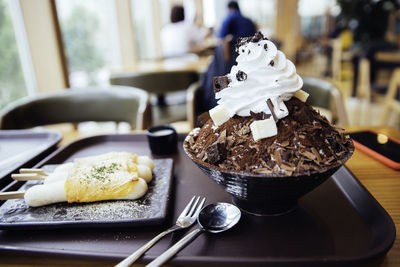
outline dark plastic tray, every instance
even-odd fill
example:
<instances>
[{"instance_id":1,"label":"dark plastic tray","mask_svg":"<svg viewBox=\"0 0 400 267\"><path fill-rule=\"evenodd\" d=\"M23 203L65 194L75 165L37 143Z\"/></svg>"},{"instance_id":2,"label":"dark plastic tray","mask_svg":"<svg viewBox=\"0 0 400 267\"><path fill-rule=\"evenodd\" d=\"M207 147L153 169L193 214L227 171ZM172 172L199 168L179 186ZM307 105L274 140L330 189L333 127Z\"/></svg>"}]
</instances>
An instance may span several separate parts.
<instances>
[{"instance_id":1,"label":"dark plastic tray","mask_svg":"<svg viewBox=\"0 0 400 267\"><path fill-rule=\"evenodd\" d=\"M311 266L355 264L378 262L392 246L395 238L395 228L392 220L386 212L347 169L343 167L338 172L316 189L300 199L298 206L293 212L280 216L254 216L244 213L239 224L229 231L221 234L203 234L181 251L171 260L170 264L184 264L240 266L258 265L263 266L291 266L296 265ZM170 214L165 225L134 228L124 228L88 229L84 231L76 229L31 231L0 231L0 252L9 254L62 255L79 258L94 258L104 261L114 261L121 260L174 222L188 200L194 195L205 195L208 203L220 201L231 202L231 197L207 177L184 155L180 144L185 136L180 136L179 152L174 156L175 190ZM100 145L90 144L91 139L81 142L82 150L76 153L83 155L95 151L101 152L115 147L121 138L130 138L133 147L142 154L150 153L147 142L144 135L130 137L124 136L111 136ZM144 255L139 262L146 263L155 258L183 236L182 232L165 237ZM52 158L53 163L68 160L68 156Z\"/></svg>"},{"instance_id":2,"label":"dark plastic tray","mask_svg":"<svg viewBox=\"0 0 400 267\"><path fill-rule=\"evenodd\" d=\"M10 174L16 171L20 168L27 167L31 167L42 159L55 149L62 137L60 133L52 131L44 131L20 130L0 130L0 190L7 186L13 181L10 176Z\"/></svg>"}]
</instances>

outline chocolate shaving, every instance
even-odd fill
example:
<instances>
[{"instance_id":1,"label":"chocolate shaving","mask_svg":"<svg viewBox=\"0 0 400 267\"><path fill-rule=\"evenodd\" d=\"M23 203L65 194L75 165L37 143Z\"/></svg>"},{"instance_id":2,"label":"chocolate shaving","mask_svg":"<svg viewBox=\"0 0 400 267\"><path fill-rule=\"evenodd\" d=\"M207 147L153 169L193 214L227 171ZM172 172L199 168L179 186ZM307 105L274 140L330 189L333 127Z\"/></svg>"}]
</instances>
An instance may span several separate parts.
<instances>
[{"instance_id":1,"label":"chocolate shaving","mask_svg":"<svg viewBox=\"0 0 400 267\"><path fill-rule=\"evenodd\" d=\"M206 148L207 160L209 163L214 164L220 162L226 158L226 150L223 144L221 144L216 142Z\"/></svg>"},{"instance_id":2,"label":"chocolate shaving","mask_svg":"<svg viewBox=\"0 0 400 267\"><path fill-rule=\"evenodd\" d=\"M299 152L308 159L311 160L315 160L316 158L316 154L315 156L312 152L306 151L302 152Z\"/></svg>"},{"instance_id":3,"label":"chocolate shaving","mask_svg":"<svg viewBox=\"0 0 400 267\"><path fill-rule=\"evenodd\" d=\"M335 157L332 156L328 158L325 162L325 164L330 164L334 159L335 161Z\"/></svg>"},{"instance_id":4,"label":"chocolate shaving","mask_svg":"<svg viewBox=\"0 0 400 267\"><path fill-rule=\"evenodd\" d=\"M279 166L281 167L281 168L285 170L293 172L295 169L295 167L289 166L285 164L283 164Z\"/></svg>"},{"instance_id":5,"label":"chocolate shaving","mask_svg":"<svg viewBox=\"0 0 400 267\"><path fill-rule=\"evenodd\" d=\"M268 49L268 45L266 44L265 43L263 48L267 51Z\"/></svg>"},{"instance_id":6,"label":"chocolate shaving","mask_svg":"<svg viewBox=\"0 0 400 267\"><path fill-rule=\"evenodd\" d=\"M250 112L250 116L254 118L256 120L260 120L269 119L271 116L271 114L267 114L263 112L255 113L251 111Z\"/></svg>"},{"instance_id":7,"label":"chocolate shaving","mask_svg":"<svg viewBox=\"0 0 400 267\"><path fill-rule=\"evenodd\" d=\"M226 169L226 164L222 163L217 166L221 167L219 168Z\"/></svg>"},{"instance_id":8,"label":"chocolate shaving","mask_svg":"<svg viewBox=\"0 0 400 267\"><path fill-rule=\"evenodd\" d=\"M321 155L319 153L316 149L315 147L311 147L311 151L315 156L318 162L319 162L323 159L321 159Z\"/></svg>"},{"instance_id":9,"label":"chocolate shaving","mask_svg":"<svg viewBox=\"0 0 400 267\"><path fill-rule=\"evenodd\" d=\"M260 159L261 165L264 167L268 167L267 162L266 162L262 159Z\"/></svg>"},{"instance_id":10,"label":"chocolate shaving","mask_svg":"<svg viewBox=\"0 0 400 267\"><path fill-rule=\"evenodd\" d=\"M218 138L216 142L220 144L224 144L225 146L226 140L226 129L224 130L221 132L220 131L220 136Z\"/></svg>"},{"instance_id":11,"label":"chocolate shaving","mask_svg":"<svg viewBox=\"0 0 400 267\"><path fill-rule=\"evenodd\" d=\"M287 141L283 141L281 144L281 146L285 147L289 145L289 141L285 140Z\"/></svg>"},{"instance_id":12,"label":"chocolate shaving","mask_svg":"<svg viewBox=\"0 0 400 267\"><path fill-rule=\"evenodd\" d=\"M205 150L201 151L199 154L198 153L196 157L200 159L204 159L203 158L205 154Z\"/></svg>"},{"instance_id":13,"label":"chocolate shaving","mask_svg":"<svg viewBox=\"0 0 400 267\"><path fill-rule=\"evenodd\" d=\"M260 152L260 147L256 144L257 145L252 146L254 145L249 145L249 147L256 150L258 154L259 150Z\"/></svg>"},{"instance_id":14,"label":"chocolate shaving","mask_svg":"<svg viewBox=\"0 0 400 267\"><path fill-rule=\"evenodd\" d=\"M239 137L235 139L235 144L236 146L242 144L246 142L246 139L245 138L241 138Z\"/></svg>"},{"instance_id":15,"label":"chocolate shaving","mask_svg":"<svg viewBox=\"0 0 400 267\"><path fill-rule=\"evenodd\" d=\"M289 162L289 159L291 155L291 152L287 150L282 150L282 160L285 162Z\"/></svg>"},{"instance_id":16,"label":"chocolate shaving","mask_svg":"<svg viewBox=\"0 0 400 267\"><path fill-rule=\"evenodd\" d=\"M235 138L233 137L235 136L228 136L226 139L227 143L226 141L227 149L228 149L232 147L234 143Z\"/></svg>"},{"instance_id":17,"label":"chocolate shaving","mask_svg":"<svg viewBox=\"0 0 400 267\"><path fill-rule=\"evenodd\" d=\"M282 164L282 160L280 152L277 150L274 151L274 156L276 161L279 166Z\"/></svg>"},{"instance_id":18,"label":"chocolate shaving","mask_svg":"<svg viewBox=\"0 0 400 267\"><path fill-rule=\"evenodd\" d=\"M243 81L247 79L247 74L244 72L240 70L239 70L236 75L236 79L239 81Z\"/></svg>"},{"instance_id":19,"label":"chocolate shaving","mask_svg":"<svg viewBox=\"0 0 400 267\"><path fill-rule=\"evenodd\" d=\"M250 132L251 131L249 126L248 125L244 125L238 132L239 137L240 136L244 136Z\"/></svg>"},{"instance_id":20,"label":"chocolate shaving","mask_svg":"<svg viewBox=\"0 0 400 267\"><path fill-rule=\"evenodd\" d=\"M268 98L267 103L267 104L275 121L276 123L278 120L278 119L276 115L274 110L274 106L270 98L269 100Z\"/></svg>"},{"instance_id":21,"label":"chocolate shaving","mask_svg":"<svg viewBox=\"0 0 400 267\"><path fill-rule=\"evenodd\" d=\"M274 61L272 59L270 63L269 64L269 65L274 66Z\"/></svg>"},{"instance_id":22,"label":"chocolate shaving","mask_svg":"<svg viewBox=\"0 0 400 267\"><path fill-rule=\"evenodd\" d=\"M237 160L233 160L232 163L236 170L240 170L241 167L240 166L236 161Z\"/></svg>"},{"instance_id":23,"label":"chocolate shaving","mask_svg":"<svg viewBox=\"0 0 400 267\"><path fill-rule=\"evenodd\" d=\"M209 112L205 112L201 114L197 117L196 123L196 127L201 127L206 124L207 121L211 119L210 118Z\"/></svg>"},{"instance_id":24,"label":"chocolate shaving","mask_svg":"<svg viewBox=\"0 0 400 267\"><path fill-rule=\"evenodd\" d=\"M213 78L214 92L215 93L219 92L227 87L229 87L228 86L230 82L229 78L226 76L217 76Z\"/></svg>"},{"instance_id":25,"label":"chocolate shaving","mask_svg":"<svg viewBox=\"0 0 400 267\"><path fill-rule=\"evenodd\" d=\"M273 172L269 169L267 168L259 168L252 170L256 173L264 173L268 174Z\"/></svg>"},{"instance_id":26,"label":"chocolate shaving","mask_svg":"<svg viewBox=\"0 0 400 267\"><path fill-rule=\"evenodd\" d=\"M189 139L188 141L191 146L193 146L195 143L195 141L192 135L191 136L190 134Z\"/></svg>"},{"instance_id":27,"label":"chocolate shaving","mask_svg":"<svg viewBox=\"0 0 400 267\"><path fill-rule=\"evenodd\" d=\"M200 160L207 162L226 170L245 171L262 174L272 173L288 175L307 175L343 163L344 159L351 153L352 143L349 136L333 127L307 104L295 98L285 102L289 112L288 116L279 120L277 124L278 130L278 135L254 142L249 126L256 118L266 116L262 114L251 113L251 116L245 117L233 116L223 127L213 128L213 123L211 119L204 123L200 131L195 136L186 138L186 144L192 154ZM267 114L270 118L273 114Z\"/></svg>"},{"instance_id":28,"label":"chocolate shaving","mask_svg":"<svg viewBox=\"0 0 400 267\"><path fill-rule=\"evenodd\" d=\"M268 160L267 162L267 166L271 168L273 168L275 164L275 162L271 160Z\"/></svg>"}]
</instances>

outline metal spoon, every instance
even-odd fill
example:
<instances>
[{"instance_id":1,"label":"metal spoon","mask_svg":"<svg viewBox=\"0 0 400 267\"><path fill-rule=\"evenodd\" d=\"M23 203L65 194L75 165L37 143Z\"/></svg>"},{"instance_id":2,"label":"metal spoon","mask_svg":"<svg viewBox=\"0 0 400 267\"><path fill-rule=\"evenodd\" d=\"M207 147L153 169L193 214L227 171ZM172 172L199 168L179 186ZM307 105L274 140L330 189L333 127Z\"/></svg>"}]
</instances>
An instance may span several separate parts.
<instances>
[{"instance_id":1,"label":"metal spoon","mask_svg":"<svg viewBox=\"0 0 400 267\"><path fill-rule=\"evenodd\" d=\"M215 204L211 204L203 208L200 212L197 220L200 228L194 230L190 233L185 236L173 246L147 265L147 267L151 267L160 266L167 261L184 247L192 241L203 232L215 233L219 233L227 230L231 228L239 222L241 215L240 209L231 204L227 203L217 203Z\"/></svg>"}]
</instances>

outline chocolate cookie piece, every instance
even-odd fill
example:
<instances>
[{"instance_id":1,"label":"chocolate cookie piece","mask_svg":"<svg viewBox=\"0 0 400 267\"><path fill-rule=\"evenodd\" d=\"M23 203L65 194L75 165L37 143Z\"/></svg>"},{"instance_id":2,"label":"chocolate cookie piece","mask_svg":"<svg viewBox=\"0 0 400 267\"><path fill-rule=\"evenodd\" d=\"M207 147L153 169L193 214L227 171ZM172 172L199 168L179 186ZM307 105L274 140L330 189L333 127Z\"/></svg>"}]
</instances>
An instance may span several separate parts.
<instances>
[{"instance_id":1,"label":"chocolate cookie piece","mask_svg":"<svg viewBox=\"0 0 400 267\"><path fill-rule=\"evenodd\" d=\"M226 76L217 76L213 78L214 89L214 93L216 93L222 90L227 87L230 81L228 77Z\"/></svg>"},{"instance_id":2,"label":"chocolate cookie piece","mask_svg":"<svg viewBox=\"0 0 400 267\"><path fill-rule=\"evenodd\" d=\"M209 112L204 112L198 116L196 120L196 124L195 127L202 127L210 118Z\"/></svg>"},{"instance_id":3,"label":"chocolate cookie piece","mask_svg":"<svg viewBox=\"0 0 400 267\"><path fill-rule=\"evenodd\" d=\"M239 81L243 81L247 79L247 74L244 72L240 70L236 73L236 79Z\"/></svg>"},{"instance_id":4,"label":"chocolate cookie piece","mask_svg":"<svg viewBox=\"0 0 400 267\"><path fill-rule=\"evenodd\" d=\"M216 164L221 162L225 159L226 159L227 152L224 144L223 143L215 142L205 149L207 156L207 161L212 164Z\"/></svg>"},{"instance_id":5,"label":"chocolate cookie piece","mask_svg":"<svg viewBox=\"0 0 400 267\"><path fill-rule=\"evenodd\" d=\"M262 40L268 40L268 38L264 37L264 35L260 32L262 31L257 31L259 32L256 32L254 36L250 38L250 42L252 42L256 43Z\"/></svg>"},{"instance_id":6,"label":"chocolate cookie piece","mask_svg":"<svg viewBox=\"0 0 400 267\"><path fill-rule=\"evenodd\" d=\"M245 37L239 38L235 46L236 53L237 52L239 52L239 47L246 44L251 42L256 43L262 40L268 40L268 38L263 35L259 30L254 36L250 37Z\"/></svg>"}]
</instances>

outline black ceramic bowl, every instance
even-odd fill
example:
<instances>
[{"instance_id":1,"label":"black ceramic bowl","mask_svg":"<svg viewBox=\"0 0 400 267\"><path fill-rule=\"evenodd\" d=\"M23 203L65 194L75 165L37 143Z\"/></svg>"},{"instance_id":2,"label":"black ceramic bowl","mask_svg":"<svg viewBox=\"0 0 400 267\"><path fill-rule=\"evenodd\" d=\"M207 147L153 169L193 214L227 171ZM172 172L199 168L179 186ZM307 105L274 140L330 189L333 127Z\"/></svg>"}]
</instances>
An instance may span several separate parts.
<instances>
[{"instance_id":1,"label":"black ceramic bowl","mask_svg":"<svg viewBox=\"0 0 400 267\"><path fill-rule=\"evenodd\" d=\"M219 185L223 187L225 191L232 195L234 203L244 210L250 213L260 215L269 215L286 213L293 209L296 205L299 198L311 191L321 184L337 171L352 155L354 148L352 142L350 151L343 158L342 162L328 167L318 172L311 172L310 175L286 176L279 174L259 174L248 172L228 171L197 159L189 150L189 143L185 140L183 147L186 154L205 174ZM189 135L194 134L193 130Z\"/></svg>"}]
</instances>

